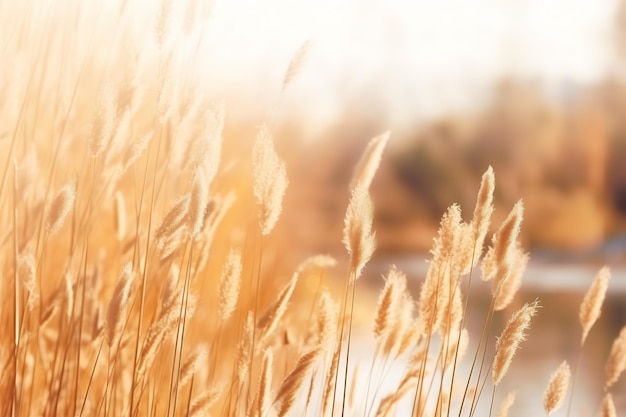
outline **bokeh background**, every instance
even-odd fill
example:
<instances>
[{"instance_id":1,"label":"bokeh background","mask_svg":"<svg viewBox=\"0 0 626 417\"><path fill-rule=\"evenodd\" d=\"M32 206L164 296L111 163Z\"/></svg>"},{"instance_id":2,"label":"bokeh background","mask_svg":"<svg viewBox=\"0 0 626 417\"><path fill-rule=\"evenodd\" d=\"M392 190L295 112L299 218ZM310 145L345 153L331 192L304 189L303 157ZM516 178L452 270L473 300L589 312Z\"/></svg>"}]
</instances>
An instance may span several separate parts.
<instances>
[{"instance_id":1,"label":"bokeh background","mask_svg":"<svg viewBox=\"0 0 626 417\"><path fill-rule=\"evenodd\" d=\"M540 298L544 307L514 365L515 376L506 381L501 393L516 389L518 397L512 416L542 414L541 400L548 377L564 358L575 365L579 349L578 308L583 294L601 265L610 265L613 275L602 318L585 349L572 412L590 416L597 410L606 355L612 340L626 320L626 38L626 1L477 0L470 2L447 0L443 1L390 1L292 2L288 1L215 3L212 17L225 23L213 29L232 41L232 48L222 48L213 59L225 64L225 73L215 74L234 108L246 109L242 121L271 120L282 154L286 156L291 183L281 224L290 247L312 252L342 253L341 231L352 169L369 138L391 129L391 138L371 190L376 207L375 227L380 248L366 272L366 284L377 290L389 263L395 263L411 277L416 292L427 265L428 252L444 208L457 201L467 214L472 210L481 175L490 164L497 176L495 224L499 224L519 197L526 203L523 240L531 258L519 302ZM487 313L488 297L485 287L475 289L471 331L476 339ZM287 89L281 89L285 68L303 44L307 50L305 64ZM626 410L626 385L622 382L615 391L618 411Z\"/></svg>"}]
</instances>

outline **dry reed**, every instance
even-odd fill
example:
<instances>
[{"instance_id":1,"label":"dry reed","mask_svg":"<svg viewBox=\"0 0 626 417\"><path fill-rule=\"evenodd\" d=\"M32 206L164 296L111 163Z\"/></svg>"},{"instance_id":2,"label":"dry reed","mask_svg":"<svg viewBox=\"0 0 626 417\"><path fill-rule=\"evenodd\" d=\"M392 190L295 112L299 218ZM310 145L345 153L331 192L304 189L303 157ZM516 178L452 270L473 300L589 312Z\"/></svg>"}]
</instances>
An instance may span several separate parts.
<instances>
[{"instance_id":1,"label":"dry reed","mask_svg":"<svg viewBox=\"0 0 626 417\"><path fill-rule=\"evenodd\" d=\"M291 145L273 140L269 125L279 133L280 102L268 124L260 126L252 147L251 170L247 153L234 149L232 132L245 136L204 81L205 47L215 41L206 32L212 2L160 0L144 10L136 0L84 3L62 0L52 13L30 1L0 4L0 36L7 65L0 80L0 167L5 173L0 181L0 276L0 376L0 415L88 416L229 416L338 415L388 416L402 413L402 400L411 393L421 417L454 415L459 386L479 400L481 390L461 370L470 335L463 323L473 319L469 292L459 279L482 261L483 278L493 278L493 307L484 323L486 333L517 294L528 258L519 238L524 206L516 204L482 255L494 207L495 176L490 166L482 176L472 220L465 224L458 204L446 210L433 243L429 267L415 304L411 277L391 266L374 310L366 284L356 298L355 287L375 249L374 203L369 192L390 136L388 131L370 140L352 174L342 242L349 254L344 303L336 302L336 273L324 271L339 262L327 255L313 256L301 263L282 288L272 281L294 267L291 263L305 248L273 246L292 238L288 227L269 239L264 238L276 229L288 183L286 164L274 149ZM492 364L493 386L500 384L539 304L534 302L515 313L498 340ZM599 317L610 275L605 267L597 275L580 308L581 347ZM610 392L626 366L626 329L621 329L607 361L602 416L617 415ZM283 77L280 101L305 67L311 41L296 51ZM552 413L563 399L567 376L561 366L550 382L545 397L546 412ZM252 197L256 204L261 240L250 222ZM362 361L358 356L368 343L376 343L376 352ZM511 395L503 401L498 415L504 417L514 401ZM373 336L362 331L362 322L372 317ZM393 379L397 366L404 366L404 373ZM223 265L219 264L226 248L231 248ZM473 403L468 415L480 413ZM249 294L258 288L262 298Z\"/></svg>"}]
</instances>

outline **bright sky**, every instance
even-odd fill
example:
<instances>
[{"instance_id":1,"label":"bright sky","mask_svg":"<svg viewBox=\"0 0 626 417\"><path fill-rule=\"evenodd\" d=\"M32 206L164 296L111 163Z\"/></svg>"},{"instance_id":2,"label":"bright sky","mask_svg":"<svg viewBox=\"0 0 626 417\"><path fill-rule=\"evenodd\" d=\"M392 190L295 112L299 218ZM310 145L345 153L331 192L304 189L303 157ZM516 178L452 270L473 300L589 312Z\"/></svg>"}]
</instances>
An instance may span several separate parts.
<instances>
[{"instance_id":1,"label":"bright sky","mask_svg":"<svg viewBox=\"0 0 626 417\"><path fill-rule=\"evenodd\" d=\"M278 85L292 55L305 40L312 39L313 46L306 66L288 93L293 97L306 97L308 106L314 105L322 118L331 114L345 97L358 97L367 93L380 101L379 105L399 119L475 105L477 95L485 86L508 73L556 85L563 82L586 83L599 79L606 73L611 51L610 44L613 14L618 0L263 0L216 0L207 28L208 61L218 63L209 72L224 88L269 82L268 88ZM250 89L251 99L263 101L263 95L272 96L268 90ZM289 104L297 108L300 101L290 98Z\"/></svg>"}]
</instances>

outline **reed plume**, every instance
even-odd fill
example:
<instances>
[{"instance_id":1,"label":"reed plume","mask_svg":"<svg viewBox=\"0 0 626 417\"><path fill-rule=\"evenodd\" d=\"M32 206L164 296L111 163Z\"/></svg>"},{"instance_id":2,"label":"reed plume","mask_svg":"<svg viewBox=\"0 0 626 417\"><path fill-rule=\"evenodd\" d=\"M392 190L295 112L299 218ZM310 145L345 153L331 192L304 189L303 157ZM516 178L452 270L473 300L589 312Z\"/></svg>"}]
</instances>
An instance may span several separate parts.
<instances>
[{"instance_id":1,"label":"reed plume","mask_svg":"<svg viewBox=\"0 0 626 417\"><path fill-rule=\"evenodd\" d=\"M385 278L385 286L379 295L376 309L374 325L374 333L375 339L380 340L389 333L393 321L398 318L392 313L397 312L397 307L406 288L406 277L402 272L398 271L394 264L392 265L388 274Z\"/></svg>"},{"instance_id":2,"label":"reed plume","mask_svg":"<svg viewBox=\"0 0 626 417\"><path fill-rule=\"evenodd\" d=\"M610 389L617 381L626 367L626 326L624 326L614 341L606 364L605 390Z\"/></svg>"},{"instance_id":3,"label":"reed plume","mask_svg":"<svg viewBox=\"0 0 626 417\"><path fill-rule=\"evenodd\" d=\"M108 306L105 322L105 330L106 340L109 346L115 349L118 344L121 337L124 323L129 306L130 294L133 276L131 264L126 264L123 269Z\"/></svg>"},{"instance_id":4,"label":"reed plume","mask_svg":"<svg viewBox=\"0 0 626 417\"><path fill-rule=\"evenodd\" d=\"M493 195L495 188L495 176L492 168L490 165L482 177L472 220L470 224L472 241L473 246L471 263L463 269L463 273L469 272L469 268L473 267L478 263L483 251L484 241L489 229L492 214L494 210L493 203Z\"/></svg>"},{"instance_id":5,"label":"reed plume","mask_svg":"<svg viewBox=\"0 0 626 417\"><path fill-rule=\"evenodd\" d=\"M36 279L36 259L29 251L28 253L20 254L18 258L17 273L19 281L27 292L27 296L26 307L29 312L34 308L35 304L39 299L39 290Z\"/></svg>"},{"instance_id":6,"label":"reed plume","mask_svg":"<svg viewBox=\"0 0 626 417\"><path fill-rule=\"evenodd\" d=\"M219 398L221 394L222 390L220 389L214 389L214 390L205 392L200 394L191 402L190 407L188 413L189 417L197 417L208 416L210 408Z\"/></svg>"},{"instance_id":7,"label":"reed plume","mask_svg":"<svg viewBox=\"0 0 626 417\"><path fill-rule=\"evenodd\" d=\"M419 315L427 327L427 331L431 333L439 328L452 294L460 273L457 255L460 241L459 236L462 231L460 207L452 204L442 218L438 234L434 241L431 251L432 256L426 276L420 290L419 299Z\"/></svg>"},{"instance_id":8,"label":"reed plume","mask_svg":"<svg viewBox=\"0 0 626 417\"><path fill-rule=\"evenodd\" d=\"M89 143L93 157L97 159L107 148L112 139L116 121L117 106L111 86L106 86L101 89L97 102L96 109L93 116L91 130L91 135Z\"/></svg>"},{"instance_id":9,"label":"reed plume","mask_svg":"<svg viewBox=\"0 0 626 417\"><path fill-rule=\"evenodd\" d=\"M343 243L350 256L350 264L351 279L354 280L360 277L364 267L371 257L376 247L375 233L372 229L373 215L374 217L373 204L366 188L361 187L352 190L350 201L344 219Z\"/></svg>"},{"instance_id":10,"label":"reed plume","mask_svg":"<svg viewBox=\"0 0 626 417\"><path fill-rule=\"evenodd\" d=\"M296 397L303 385L307 376L312 369L323 350L319 348L315 348L301 356L294 368L283 380L274 401L281 403L278 414L279 417L283 417L289 412L292 407Z\"/></svg>"},{"instance_id":11,"label":"reed plume","mask_svg":"<svg viewBox=\"0 0 626 417\"><path fill-rule=\"evenodd\" d=\"M332 298L329 292L324 289L321 294L318 304L317 312L317 330L318 344L326 348L331 348L337 331L338 316L339 310L337 304Z\"/></svg>"},{"instance_id":12,"label":"reed plume","mask_svg":"<svg viewBox=\"0 0 626 417\"><path fill-rule=\"evenodd\" d=\"M297 273L292 276L290 281L283 288L277 297L276 301L267 310L257 323L257 327L260 331L261 338L258 345L261 346L266 342L279 323L285 313L288 304L294 291L296 285L298 281L298 275Z\"/></svg>"},{"instance_id":13,"label":"reed plume","mask_svg":"<svg viewBox=\"0 0 626 417\"><path fill-rule=\"evenodd\" d=\"M516 395L514 392L511 392L503 399L498 410L497 417L508 417L509 412L515 401Z\"/></svg>"},{"instance_id":14,"label":"reed plume","mask_svg":"<svg viewBox=\"0 0 626 417\"><path fill-rule=\"evenodd\" d=\"M350 184L350 189L361 187L369 189L375 174L378 169L382 156L382 154L390 136L390 131L387 131L371 139L363 153L359 161L355 167L353 175Z\"/></svg>"},{"instance_id":15,"label":"reed plume","mask_svg":"<svg viewBox=\"0 0 626 417\"><path fill-rule=\"evenodd\" d=\"M238 300L241 278L242 267L240 251L231 249L228 254L227 259L222 271L219 287L219 304L218 309L221 320L225 321L229 319L235 309Z\"/></svg>"},{"instance_id":16,"label":"reed plume","mask_svg":"<svg viewBox=\"0 0 626 417\"><path fill-rule=\"evenodd\" d=\"M521 287L523 275L529 260L529 255L523 252L520 248L516 248L515 253L512 257L512 259L507 278L503 281L499 290L494 299L494 311L500 311L505 309L513 300L518 291Z\"/></svg>"},{"instance_id":17,"label":"reed plume","mask_svg":"<svg viewBox=\"0 0 626 417\"><path fill-rule=\"evenodd\" d=\"M253 148L253 190L259 209L259 224L262 235L268 235L274 227L279 217L282 210L282 202L288 183L286 172L285 163L281 161L275 151L272 138L267 126L262 125L259 130L256 141Z\"/></svg>"},{"instance_id":18,"label":"reed plume","mask_svg":"<svg viewBox=\"0 0 626 417\"><path fill-rule=\"evenodd\" d=\"M546 414L550 414L557 410L562 404L566 395L571 375L569 366L566 361L563 361L555 372L551 377L547 387L544 393L543 403Z\"/></svg>"},{"instance_id":19,"label":"reed plume","mask_svg":"<svg viewBox=\"0 0 626 417\"><path fill-rule=\"evenodd\" d=\"M196 239L204 227L205 215L209 200L208 193L208 186L203 170L197 169L194 176L190 197L189 210L187 217L187 225L190 236L192 239Z\"/></svg>"},{"instance_id":20,"label":"reed plume","mask_svg":"<svg viewBox=\"0 0 626 417\"><path fill-rule=\"evenodd\" d=\"M51 203L47 219L47 223L48 233L51 235L57 232L63 225L66 218L73 206L76 196L76 180L72 180L63 186L57 193Z\"/></svg>"},{"instance_id":21,"label":"reed plume","mask_svg":"<svg viewBox=\"0 0 626 417\"><path fill-rule=\"evenodd\" d=\"M282 85L282 89L285 90L289 84L293 82L298 76L306 64L309 55L313 45L311 40L307 40L299 47L293 56L289 64L284 76Z\"/></svg>"},{"instance_id":22,"label":"reed plume","mask_svg":"<svg viewBox=\"0 0 626 417\"><path fill-rule=\"evenodd\" d=\"M610 278L610 270L605 265L597 274L591 286L586 293L580 306L579 315L579 321L582 327L581 346L584 344L590 330L600 316L601 314L601 308L605 298L608 287L608 282Z\"/></svg>"},{"instance_id":23,"label":"reed plume","mask_svg":"<svg viewBox=\"0 0 626 417\"><path fill-rule=\"evenodd\" d=\"M273 355L271 349L266 349L264 353L261 367L259 385L256 398L256 404L251 415L253 417L263 417L268 413L271 407L271 402L270 395L272 379Z\"/></svg>"},{"instance_id":24,"label":"reed plume","mask_svg":"<svg viewBox=\"0 0 626 417\"><path fill-rule=\"evenodd\" d=\"M508 370L515 353L526 336L525 332L529 328L531 319L536 313L539 307L538 301L531 303L527 303L510 318L505 328L498 339L496 345L496 353L493 361L492 376L493 383L496 387L501 381Z\"/></svg>"},{"instance_id":25,"label":"reed plume","mask_svg":"<svg viewBox=\"0 0 626 417\"><path fill-rule=\"evenodd\" d=\"M602 417L617 417L617 414L614 402L611 393L606 393L604 396L602 403L601 414Z\"/></svg>"}]
</instances>

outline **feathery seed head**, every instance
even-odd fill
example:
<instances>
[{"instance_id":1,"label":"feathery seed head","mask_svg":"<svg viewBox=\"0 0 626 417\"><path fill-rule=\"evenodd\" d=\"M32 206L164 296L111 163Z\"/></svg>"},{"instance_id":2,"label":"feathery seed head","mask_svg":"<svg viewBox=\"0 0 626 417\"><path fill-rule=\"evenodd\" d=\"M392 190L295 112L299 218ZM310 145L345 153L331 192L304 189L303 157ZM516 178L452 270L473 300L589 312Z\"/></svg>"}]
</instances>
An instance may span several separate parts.
<instances>
[{"instance_id":1,"label":"feathery seed head","mask_svg":"<svg viewBox=\"0 0 626 417\"><path fill-rule=\"evenodd\" d=\"M610 270L605 265L597 274L591 286L585 295L580 307L579 314L579 319L582 329L581 346L583 345L591 328L600 316L601 312L601 308L605 298L608 287L608 282L610 278Z\"/></svg>"},{"instance_id":2,"label":"feathery seed head","mask_svg":"<svg viewBox=\"0 0 626 417\"><path fill-rule=\"evenodd\" d=\"M508 370L514 355L522 341L525 340L526 332L530 325L531 318L535 315L539 307L538 301L528 304L528 302L511 317L496 344L496 353L493 361L492 376L493 384L497 386L501 381Z\"/></svg>"},{"instance_id":3,"label":"feathery seed head","mask_svg":"<svg viewBox=\"0 0 626 417\"><path fill-rule=\"evenodd\" d=\"M373 138L368 144L355 168L350 184L350 189L354 189L358 187L369 189L374 176L379 166L382 156L383 151L390 137L390 131L387 131Z\"/></svg>"},{"instance_id":4,"label":"feathery seed head","mask_svg":"<svg viewBox=\"0 0 626 417\"><path fill-rule=\"evenodd\" d=\"M62 187L58 192L52 201L48 214L47 223L48 233L51 235L57 232L62 226L67 216L73 207L76 196L76 180L72 180Z\"/></svg>"},{"instance_id":5,"label":"feathery seed head","mask_svg":"<svg viewBox=\"0 0 626 417\"><path fill-rule=\"evenodd\" d=\"M238 300L241 278L242 267L241 256L241 252L231 248L228 254L227 259L222 271L219 288L219 312L220 316L223 321L227 320L232 314L235 309Z\"/></svg>"},{"instance_id":6,"label":"feathery seed head","mask_svg":"<svg viewBox=\"0 0 626 417\"><path fill-rule=\"evenodd\" d=\"M626 326L624 326L617 337L614 341L606 365L605 391L613 386L618 380L622 373L626 368Z\"/></svg>"},{"instance_id":7,"label":"feathery seed head","mask_svg":"<svg viewBox=\"0 0 626 417\"><path fill-rule=\"evenodd\" d=\"M545 392L544 395L544 409L548 415L550 414L558 409L562 404L565 398L570 378L570 368L566 361L563 361L559 367L551 377Z\"/></svg>"},{"instance_id":8,"label":"feathery seed head","mask_svg":"<svg viewBox=\"0 0 626 417\"><path fill-rule=\"evenodd\" d=\"M268 128L263 124L258 132L257 139L253 148L253 189L256 200L259 207L259 222L262 234L267 235L272 231L279 217L282 210L282 202L288 183L286 172L285 163L281 161L275 151L272 138Z\"/></svg>"},{"instance_id":9,"label":"feathery seed head","mask_svg":"<svg viewBox=\"0 0 626 417\"><path fill-rule=\"evenodd\" d=\"M374 212L373 204L366 188L358 187L353 190L344 220L343 241L344 245L350 256L350 268L352 280L359 278L365 265L371 257L376 247L375 233L372 229L372 225Z\"/></svg>"}]
</instances>

